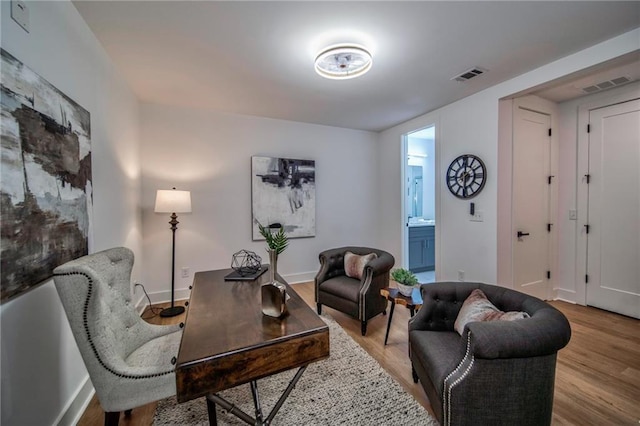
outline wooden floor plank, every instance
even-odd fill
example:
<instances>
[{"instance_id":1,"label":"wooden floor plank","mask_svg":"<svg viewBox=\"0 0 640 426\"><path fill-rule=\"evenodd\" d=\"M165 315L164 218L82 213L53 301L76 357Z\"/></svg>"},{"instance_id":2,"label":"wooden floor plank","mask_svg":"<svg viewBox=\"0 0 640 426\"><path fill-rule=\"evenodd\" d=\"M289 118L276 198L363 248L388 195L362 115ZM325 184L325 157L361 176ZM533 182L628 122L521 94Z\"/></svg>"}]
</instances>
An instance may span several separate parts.
<instances>
[{"instance_id":1,"label":"wooden floor plank","mask_svg":"<svg viewBox=\"0 0 640 426\"><path fill-rule=\"evenodd\" d=\"M558 353L552 425L639 425L640 419L640 321L631 318L594 308L581 306L555 300L551 304L561 310L568 318L572 326L573 334L569 345ZM407 345L407 322L410 317L408 309L397 305L389 335L388 345L383 345L388 317L380 315L369 322L367 336L361 336L359 321L332 309L324 307L323 312L333 317L357 343L367 351L406 391L431 412L432 410L421 386L413 383ZM120 424L126 426L151 425L157 403L152 403L134 410L130 418L121 417ZM95 396L79 421L80 426L103 424L103 413ZM295 284L295 289L308 304L315 308L313 283ZM176 323L184 320L185 314L172 318L154 317L148 321L158 324Z\"/></svg>"}]
</instances>

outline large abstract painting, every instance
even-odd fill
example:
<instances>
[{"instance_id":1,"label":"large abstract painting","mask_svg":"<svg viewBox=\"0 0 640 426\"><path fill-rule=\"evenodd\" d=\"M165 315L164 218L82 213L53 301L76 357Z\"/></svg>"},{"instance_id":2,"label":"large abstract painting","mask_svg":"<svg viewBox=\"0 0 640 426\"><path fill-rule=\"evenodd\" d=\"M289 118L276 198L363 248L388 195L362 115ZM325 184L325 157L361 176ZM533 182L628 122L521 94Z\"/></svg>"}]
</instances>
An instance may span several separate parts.
<instances>
[{"instance_id":1,"label":"large abstract painting","mask_svg":"<svg viewBox=\"0 0 640 426\"><path fill-rule=\"evenodd\" d=\"M315 209L316 205L315 186L315 161L296 159L264 157L254 156L252 160L252 230L253 240L259 240L263 239L259 232L258 223L266 227L282 225L289 238L306 237L315 236Z\"/></svg>"},{"instance_id":2,"label":"large abstract painting","mask_svg":"<svg viewBox=\"0 0 640 426\"><path fill-rule=\"evenodd\" d=\"M53 269L60 264L88 253L92 202L90 114L84 109L3 49L1 53L0 118L1 165L0 175L1 245L1 298L3 302L28 290L51 277Z\"/></svg>"}]
</instances>

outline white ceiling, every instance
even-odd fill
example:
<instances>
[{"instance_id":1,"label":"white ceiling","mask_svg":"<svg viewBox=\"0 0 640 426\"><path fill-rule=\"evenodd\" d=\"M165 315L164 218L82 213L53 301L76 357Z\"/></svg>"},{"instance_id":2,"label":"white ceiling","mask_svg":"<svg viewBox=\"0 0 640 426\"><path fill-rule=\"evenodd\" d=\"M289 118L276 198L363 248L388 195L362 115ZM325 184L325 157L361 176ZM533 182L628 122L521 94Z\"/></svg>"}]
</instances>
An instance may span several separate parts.
<instances>
[{"instance_id":1,"label":"white ceiling","mask_svg":"<svg viewBox=\"0 0 640 426\"><path fill-rule=\"evenodd\" d=\"M527 1L500 2L486 1L337 2L151 1L74 1L76 7L139 98L147 102L208 109L357 129L379 131L440 107L555 60L640 26L640 2L586 1L531 2ZM320 48L340 42L359 43L369 48L374 58L373 69L361 78L342 81L324 79L314 72L313 61ZM451 78L474 66L485 68L488 72L467 82L454 82Z\"/></svg>"}]
</instances>

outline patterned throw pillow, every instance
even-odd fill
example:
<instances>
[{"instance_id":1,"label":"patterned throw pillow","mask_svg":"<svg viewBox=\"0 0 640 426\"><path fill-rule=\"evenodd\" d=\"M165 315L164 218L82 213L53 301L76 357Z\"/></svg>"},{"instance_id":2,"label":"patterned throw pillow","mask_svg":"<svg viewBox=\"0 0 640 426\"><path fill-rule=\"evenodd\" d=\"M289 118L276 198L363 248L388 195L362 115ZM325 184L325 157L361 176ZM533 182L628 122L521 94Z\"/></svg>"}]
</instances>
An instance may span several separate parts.
<instances>
[{"instance_id":1,"label":"patterned throw pillow","mask_svg":"<svg viewBox=\"0 0 640 426\"><path fill-rule=\"evenodd\" d=\"M358 279L362 279L363 274L365 266L368 262L378 257L375 253L371 253L366 255L357 255L347 250L344 257L344 264L345 274L349 277Z\"/></svg>"},{"instance_id":2,"label":"patterned throw pillow","mask_svg":"<svg viewBox=\"0 0 640 426\"><path fill-rule=\"evenodd\" d=\"M474 289L463 304L455 322L454 327L457 332L462 335L466 324L475 321L484 321L503 320L510 321L518 319L530 318L529 313L516 311L506 312L501 311L491 303L481 289Z\"/></svg>"}]
</instances>

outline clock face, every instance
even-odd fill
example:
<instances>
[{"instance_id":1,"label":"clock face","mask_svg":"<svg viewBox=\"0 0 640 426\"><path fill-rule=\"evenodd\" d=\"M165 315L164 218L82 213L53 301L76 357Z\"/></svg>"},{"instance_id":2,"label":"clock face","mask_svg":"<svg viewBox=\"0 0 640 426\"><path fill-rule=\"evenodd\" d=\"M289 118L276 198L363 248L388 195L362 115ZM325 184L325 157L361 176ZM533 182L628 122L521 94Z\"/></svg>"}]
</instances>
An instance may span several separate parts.
<instances>
[{"instance_id":1,"label":"clock face","mask_svg":"<svg viewBox=\"0 0 640 426\"><path fill-rule=\"evenodd\" d=\"M450 165L447 171L446 179L448 188L454 196L463 199L468 199L473 197L479 193L484 187L486 180L486 169L484 164L480 158L470 154L463 154L456 158Z\"/></svg>"}]
</instances>

